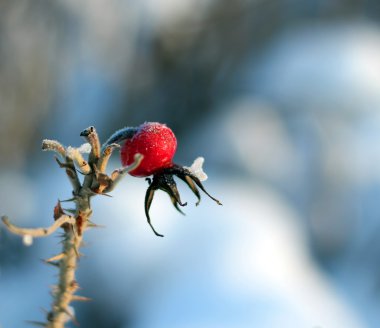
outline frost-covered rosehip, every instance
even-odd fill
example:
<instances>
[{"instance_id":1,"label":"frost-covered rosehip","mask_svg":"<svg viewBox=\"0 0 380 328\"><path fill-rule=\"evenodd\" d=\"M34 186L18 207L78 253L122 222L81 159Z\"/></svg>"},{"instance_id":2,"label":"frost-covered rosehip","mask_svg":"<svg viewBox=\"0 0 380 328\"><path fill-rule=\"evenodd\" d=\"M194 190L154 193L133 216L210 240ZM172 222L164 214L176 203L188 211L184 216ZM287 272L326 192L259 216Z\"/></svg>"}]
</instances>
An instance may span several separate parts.
<instances>
[{"instance_id":1,"label":"frost-covered rosehip","mask_svg":"<svg viewBox=\"0 0 380 328\"><path fill-rule=\"evenodd\" d=\"M125 166L129 165L133 163L135 154L139 153L143 155L144 157L140 165L128 174L138 177L146 177L151 175L156 172L173 165L172 161L177 148L177 141L175 136L171 129L164 124L147 122L138 127L136 133L130 138L126 139L124 145L122 145L120 153L122 165Z\"/></svg>"},{"instance_id":2,"label":"frost-covered rosehip","mask_svg":"<svg viewBox=\"0 0 380 328\"><path fill-rule=\"evenodd\" d=\"M207 179L207 175L203 171L202 167L204 160L201 156L195 160L191 167L180 166L172 162L177 146L177 141L175 136L171 129L164 124L153 122L147 122L138 127L128 127L120 130L113 134L103 146L103 148L114 143L122 143L120 154L122 164L125 166L132 164L135 160L135 155L140 154L144 156L139 166L128 173L137 177L147 177L153 174L153 178L146 178L149 184L145 198L145 213L149 224L154 232L158 236L163 236L157 233L151 223L149 212L150 207L156 190L160 189L164 191L169 195L173 205L177 210L183 214L179 207L187 205L187 203L182 203L173 175L184 181L197 197L198 201L195 205L198 205L201 199L198 187L212 199L220 205L220 201L211 196L205 189L201 182Z\"/></svg>"}]
</instances>

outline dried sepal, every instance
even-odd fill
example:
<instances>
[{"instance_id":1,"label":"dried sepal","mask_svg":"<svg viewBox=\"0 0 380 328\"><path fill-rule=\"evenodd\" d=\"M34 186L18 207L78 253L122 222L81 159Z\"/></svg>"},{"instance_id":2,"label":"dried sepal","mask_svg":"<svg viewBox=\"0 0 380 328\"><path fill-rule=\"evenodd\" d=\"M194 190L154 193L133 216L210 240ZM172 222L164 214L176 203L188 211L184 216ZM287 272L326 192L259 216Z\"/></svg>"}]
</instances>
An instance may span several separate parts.
<instances>
[{"instance_id":1,"label":"dried sepal","mask_svg":"<svg viewBox=\"0 0 380 328\"><path fill-rule=\"evenodd\" d=\"M64 158L65 156L65 148L62 144L55 140L45 139L42 142L42 150L45 151L53 151L60 155Z\"/></svg>"},{"instance_id":2,"label":"dried sepal","mask_svg":"<svg viewBox=\"0 0 380 328\"><path fill-rule=\"evenodd\" d=\"M146 193L145 200L145 212L147 220L148 223L151 228L155 234L155 235L160 237L164 237L165 236L161 234L156 231L151 222L149 211L154 195L156 189L154 185L152 183L148 188Z\"/></svg>"},{"instance_id":3,"label":"dried sepal","mask_svg":"<svg viewBox=\"0 0 380 328\"><path fill-rule=\"evenodd\" d=\"M178 205L177 199L174 197L169 195L170 198L173 205L177 211L183 215L185 215L185 214L180 208Z\"/></svg>"},{"instance_id":4,"label":"dried sepal","mask_svg":"<svg viewBox=\"0 0 380 328\"><path fill-rule=\"evenodd\" d=\"M195 175L189 174L190 177L203 192L213 200L219 205L222 205L222 203L217 199L210 195L206 190L201 182L198 178L199 177L193 176Z\"/></svg>"},{"instance_id":5,"label":"dried sepal","mask_svg":"<svg viewBox=\"0 0 380 328\"><path fill-rule=\"evenodd\" d=\"M199 205L201 200L201 196L198 189L197 188L193 181L190 177L186 175L178 174L177 176L186 183L193 193L194 193L198 200L197 199L196 206L198 206Z\"/></svg>"},{"instance_id":6,"label":"dried sepal","mask_svg":"<svg viewBox=\"0 0 380 328\"><path fill-rule=\"evenodd\" d=\"M145 178L148 182L149 186L146 193L145 200L145 213L149 224L157 236L162 236L155 231L151 223L149 211L154 195L155 191L159 189L164 191L168 194L173 205L180 213L184 214L179 206L184 206L188 203L182 203L176 184L173 177L176 176L185 182L198 199L196 205L200 204L201 196L197 186L207 195L218 204L222 206L222 203L207 192L201 182L201 178L204 181L207 177L202 168L204 158L198 157L194 162L190 168L181 166L173 163L171 167L164 168L153 175L153 179L149 178Z\"/></svg>"},{"instance_id":7,"label":"dried sepal","mask_svg":"<svg viewBox=\"0 0 380 328\"><path fill-rule=\"evenodd\" d=\"M60 219L59 218L63 215L65 215L65 213L62 208L61 205L61 201L60 203L59 199L55 207L54 206L53 215L54 220Z\"/></svg>"},{"instance_id":8,"label":"dried sepal","mask_svg":"<svg viewBox=\"0 0 380 328\"><path fill-rule=\"evenodd\" d=\"M119 148L121 146L115 143L112 143L108 145L102 150L102 152L101 156L98 162L98 168L101 173L105 173L108 162L111 156L114 149Z\"/></svg>"},{"instance_id":9,"label":"dried sepal","mask_svg":"<svg viewBox=\"0 0 380 328\"><path fill-rule=\"evenodd\" d=\"M90 157L96 158L97 160L100 156L100 151L101 147L100 146L100 142L96 129L92 126L91 126L81 132L80 136L86 137L85 138L91 146L91 148ZM91 162L91 158L90 158L90 162Z\"/></svg>"},{"instance_id":10,"label":"dried sepal","mask_svg":"<svg viewBox=\"0 0 380 328\"><path fill-rule=\"evenodd\" d=\"M91 172L91 168L89 164L83 157L81 153L78 148L76 148L69 146L66 151L66 156L70 158L74 163L78 169L81 173L86 175L90 173Z\"/></svg>"},{"instance_id":11,"label":"dried sepal","mask_svg":"<svg viewBox=\"0 0 380 328\"><path fill-rule=\"evenodd\" d=\"M92 182L91 188L90 189L96 194L103 194L104 190L108 188L112 182L112 179L105 174L99 171L96 165L94 163L94 173L95 177Z\"/></svg>"},{"instance_id":12,"label":"dried sepal","mask_svg":"<svg viewBox=\"0 0 380 328\"><path fill-rule=\"evenodd\" d=\"M148 223L151 227L154 233L158 236L163 237L163 235L159 234L154 228L151 222L149 212L154 195L156 190L160 189L166 192L169 196L173 205L180 213L184 215L183 211L179 207L178 205L186 207L187 203L182 203L176 184L171 173L167 174L161 173L163 174L154 174L152 181L149 177L147 179L149 186L146 193L145 200L145 212Z\"/></svg>"}]
</instances>

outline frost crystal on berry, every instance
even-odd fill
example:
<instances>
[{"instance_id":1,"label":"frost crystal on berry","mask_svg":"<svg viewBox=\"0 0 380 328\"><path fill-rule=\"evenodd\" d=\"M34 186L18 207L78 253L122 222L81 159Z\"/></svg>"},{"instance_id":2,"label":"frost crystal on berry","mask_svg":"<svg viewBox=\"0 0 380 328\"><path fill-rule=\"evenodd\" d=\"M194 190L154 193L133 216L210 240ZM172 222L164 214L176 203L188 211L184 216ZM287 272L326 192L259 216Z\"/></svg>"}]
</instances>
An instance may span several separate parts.
<instances>
[{"instance_id":1,"label":"frost crystal on berry","mask_svg":"<svg viewBox=\"0 0 380 328\"><path fill-rule=\"evenodd\" d=\"M191 166L192 167L188 167L184 166L184 168L188 169L191 173L197 177L200 181L204 181L208 178L207 174L203 171L203 167L204 159L203 157L200 157L196 158Z\"/></svg>"}]
</instances>

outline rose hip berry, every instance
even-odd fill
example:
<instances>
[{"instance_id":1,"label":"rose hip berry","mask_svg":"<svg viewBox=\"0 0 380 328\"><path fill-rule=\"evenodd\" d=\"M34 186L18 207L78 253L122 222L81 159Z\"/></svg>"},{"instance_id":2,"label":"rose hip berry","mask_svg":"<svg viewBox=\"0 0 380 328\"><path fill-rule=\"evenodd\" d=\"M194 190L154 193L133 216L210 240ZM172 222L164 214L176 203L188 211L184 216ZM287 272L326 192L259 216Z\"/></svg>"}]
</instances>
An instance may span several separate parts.
<instances>
[{"instance_id":1,"label":"rose hip berry","mask_svg":"<svg viewBox=\"0 0 380 328\"><path fill-rule=\"evenodd\" d=\"M134 155L138 153L142 154L144 157L140 165L128 174L138 177L146 177L151 175L156 172L173 165L172 161L177 148L177 140L172 130L165 125L160 123L149 123L151 122L142 124L132 138L126 140L120 151L122 166L128 166L134 162Z\"/></svg>"},{"instance_id":2,"label":"rose hip berry","mask_svg":"<svg viewBox=\"0 0 380 328\"><path fill-rule=\"evenodd\" d=\"M103 146L103 149L109 145L116 143L122 143L120 154L122 163L125 167L131 164L135 161L135 155L140 154L144 156L139 166L135 169L129 172L132 176L141 177L147 177L153 174L153 178L146 178L149 184L145 197L145 213L149 224L156 235L163 237L152 226L149 214L149 210L156 190L160 189L168 194L174 207L183 214L179 206L184 206L188 203L182 203L173 175L185 182L198 199L197 206L201 198L199 188L218 204L221 205L220 201L211 196L205 189L201 182L207 179L207 175L203 172L202 167L204 160L202 157L197 158L191 167L181 166L173 163L173 159L177 146L177 141L175 136L171 129L164 124L153 122L147 122L137 127L127 127L116 132L111 136Z\"/></svg>"}]
</instances>

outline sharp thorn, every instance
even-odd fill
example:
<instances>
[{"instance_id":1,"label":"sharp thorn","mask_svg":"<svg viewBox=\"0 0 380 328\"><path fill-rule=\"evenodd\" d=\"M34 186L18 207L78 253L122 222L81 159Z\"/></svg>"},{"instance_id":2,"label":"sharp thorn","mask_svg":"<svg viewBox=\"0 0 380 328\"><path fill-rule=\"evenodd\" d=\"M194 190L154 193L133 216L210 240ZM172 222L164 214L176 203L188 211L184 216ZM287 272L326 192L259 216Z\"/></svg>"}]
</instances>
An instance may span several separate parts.
<instances>
[{"instance_id":1,"label":"sharp thorn","mask_svg":"<svg viewBox=\"0 0 380 328\"><path fill-rule=\"evenodd\" d=\"M66 256L65 253L61 253L45 260L44 261L48 263L49 262L53 262L58 261L65 257Z\"/></svg>"},{"instance_id":2,"label":"sharp thorn","mask_svg":"<svg viewBox=\"0 0 380 328\"><path fill-rule=\"evenodd\" d=\"M106 193L101 193L98 195L105 196L112 198L113 196Z\"/></svg>"},{"instance_id":3,"label":"sharp thorn","mask_svg":"<svg viewBox=\"0 0 380 328\"><path fill-rule=\"evenodd\" d=\"M73 295L72 297L72 301L76 301L85 302L92 301L92 299L90 298L78 295Z\"/></svg>"},{"instance_id":4,"label":"sharp thorn","mask_svg":"<svg viewBox=\"0 0 380 328\"><path fill-rule=\"evenodd\" d=\"M87 227L92 228L104 228L107 226L103 225L99 225L94 223L90 221L88 221Z\"/></svg>"},{"instance_id":5,"label":"sharp thorn","mask_svg":"<svg viewBox=\"0 0 380 328\"><path fill-rule=\"evenodd\" d=\"M47 262L43 260L42 260L45 264L53 266L57 268L61 267L60 266L59 262Z\"/></svg>"},{"instance_id":6,"label":"sharp thorn","mask_svg":"<svg viewBox=\"0 0 380 328\"><path fill-rule=\"evenodd\" d=\"M76 200L76 197L72 197L72 198L64 200L59 201L62 203L63 202L71 202Z\"/></svg>"},{"instance_id":7,"label":"sharp thorn","mask_svg":"<svg viewBox=\"0 0 380 328\"><path fill-rule=\"evenodd\" d=\"M41 327L47 327L47 323L35 321L31 321L27 320L26 323L36 326Z\"/></svg>"}]
</instances>

